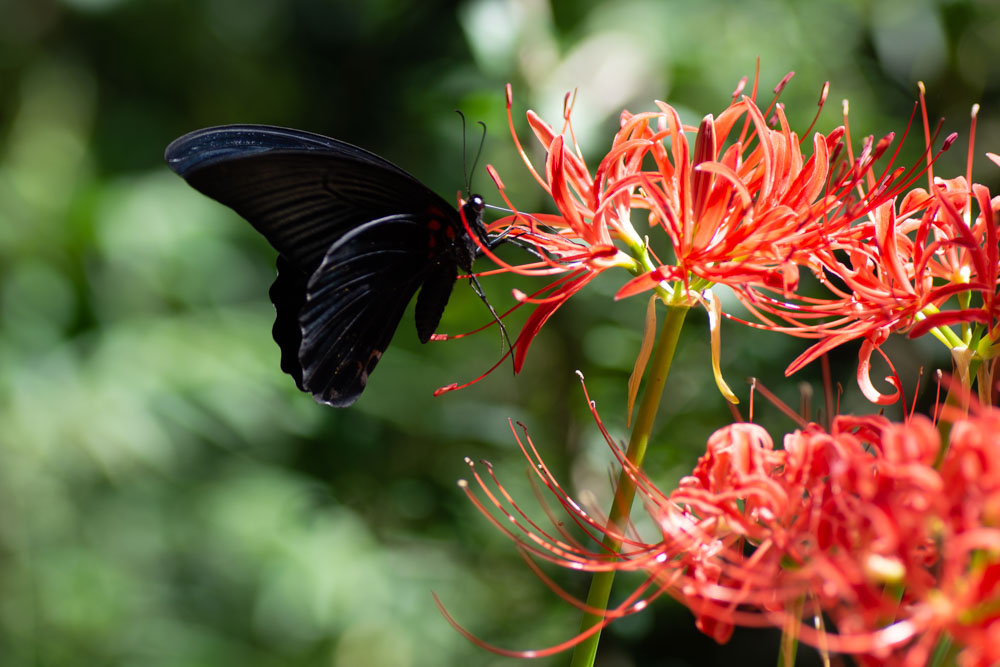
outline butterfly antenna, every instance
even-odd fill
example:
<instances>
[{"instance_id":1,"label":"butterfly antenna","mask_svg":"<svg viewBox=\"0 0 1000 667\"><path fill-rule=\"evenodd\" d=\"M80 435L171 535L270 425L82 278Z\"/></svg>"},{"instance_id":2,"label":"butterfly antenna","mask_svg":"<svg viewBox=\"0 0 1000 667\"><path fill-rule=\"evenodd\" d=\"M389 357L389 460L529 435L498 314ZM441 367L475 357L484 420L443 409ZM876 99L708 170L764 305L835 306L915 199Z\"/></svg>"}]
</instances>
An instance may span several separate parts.
<instances>
[{"instance_id":1,"label":"butterfly antenna","mask_svg":"<svg viewBox=\"0 0 1000 667\"><path fill-rule=\"evenodd\" d=\"M462 152L463 172L466 184L465 195L469 196L471 189L471 178L470 173L467 167L467 129L466 118L463 112L459 109L455 109L455 112L460 116L462 124Z\"/></svg>"},{"instance_id":2,"label":"butterfly antenna","mask_svg":"<svg viewBox=\"0 0 1000 667\"><path fill-rule=\"evenodd\" d=\"M487 130L485 123L479 120L478 123L482 128L482 133L478 150L475 159L474 159L468 182L469 192L471 192L471 178L474 173L479 160L482 154L484 147Z\"/></svg>"},{"instance_id":3,"label":"butterfly antenna","mask_svg":"<svg viewBox=\"0 0 1000 667\"><path fill-rule=\"evenodd\" d=\"M513 345L510 339L506 328L502 320L488 300L482 287L475 275L470 275L470 284L475 292L487 307L489 311L497 323L509 349L513 351Z\"/></svg>"},{"instance_id":4,"label":"butterfly antenna","mask_svg":"<svg viewBox=\"0 0 1000 667\"><path fill-rule=\"evenodd\" d=\"M483 151L487 129L485 122L477 121L482 128L482 133L479 146L470 172L467 168L467 144L466 119L461 110L455 109L462 120L462 134L463 144L462 148L463 162L463 169L466 180L466 195L471 196L471 179ZM508 348L513 352L513 346L506 328L502 320L488 300L482 287L475 275L470 274L470 284L477 295L484 303L497 323ZM491 248L496 244L490 243Z\"/></svg>"}]
</instances>

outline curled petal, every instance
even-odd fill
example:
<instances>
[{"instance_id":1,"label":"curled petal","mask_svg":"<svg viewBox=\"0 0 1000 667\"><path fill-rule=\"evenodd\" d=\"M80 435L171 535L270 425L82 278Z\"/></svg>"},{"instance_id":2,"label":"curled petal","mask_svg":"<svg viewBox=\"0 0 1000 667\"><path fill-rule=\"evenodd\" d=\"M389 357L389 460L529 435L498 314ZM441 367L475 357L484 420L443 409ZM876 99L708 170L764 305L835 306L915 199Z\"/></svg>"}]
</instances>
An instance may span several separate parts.
<instances>
[{"instance_id":1,"label":"curled petal","mask_svg":"<svg viewBox=\"0 0 1000 667\"><path fill-rule=\"evenodd\" d=\"M727 401L735 405L740 402L737 397L722 377L720 361L721 355L721 322L722 318L721 303L718 298L710 297L709 304L709 315L711 346L712 364L713 375L718 388Z\"/></svg>"},{"instance_id":2,"label":"curled petal","mask_svg":"<svg viewBox=\"0 0 1000 667\"><path fill-rule=\"evenodd\" d=\"M859 363L857 373L858 384L865 397L877 405L889 405L894 403L901 397L901 383L895 374L886 378L886 381L893 385L896 390L891 394L882 394L874 387L870 377L871 355L874 350L878 351L888 363L888 359L878 346L869 339L865 339L859 352Z\"/></svg>"}]
</instances>

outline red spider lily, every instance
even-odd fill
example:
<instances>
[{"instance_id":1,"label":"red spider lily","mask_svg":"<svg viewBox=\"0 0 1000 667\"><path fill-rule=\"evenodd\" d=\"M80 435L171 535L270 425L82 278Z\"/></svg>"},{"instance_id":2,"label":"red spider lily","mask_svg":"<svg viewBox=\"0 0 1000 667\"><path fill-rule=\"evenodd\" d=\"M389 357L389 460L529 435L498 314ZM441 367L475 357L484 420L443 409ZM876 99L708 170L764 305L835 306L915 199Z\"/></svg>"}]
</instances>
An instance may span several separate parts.
<instances>
[{"instance_id":1,"label":"red spider lily","mask_svg":"<svg viewBox=\"0 0 1000 667\"><path fill-rule=\"evenodd\" d=\"M593 415L618 463L629 472L660 532L655 542L642 539L632 525L619 531L575 502L551 475L528 436L517 438L538 480L549 490L577 530L571 531L549 510L553 530L530 518L498 481L488 463L486 479L472 468L484 501L464 483L467 495L502 531L515 540L536 573L559 595L582 610L593 611L561 589L530 559L535 558L576 570L592 572L611 569L645 572L646 580L619 606L609 610L598 628L620 617L641 611L655 598L667 593L689 607L698 619L698 627L718 641L727 641L735 625L793 627L799 639L831 651L855 654L864 664L925 665L938 642L947 635L960 644L959 664L987 666L1000 660L1000 438L1000 410L974 407L972 417L954 412L949 446L942 456L939 434L929 419L918 416L899 424L880 417L837 417L828 433L813 423L785 436L782 449L775 449L769 435L755 424L735 424L715 432L695 470L670 494L662 492L641 472L632 467L602 425L592 405ZM501 650L471 636L449 617L449 621L477 643L505 655L536 657L562 651L597 631L593 628L557 646L530 652ZM600 546L608 529L624 544L620 553L610 553ZM833 622L829 630L812 625L821 615Z\"/></svg>"},{"instance_id":2,"label":"red spider lily","mask_svg":"<svg viewBox=\"0 0 1000 667\"><path fill-rule=\"evenodd\" d=\"M785 372L789 375L833 348L853 339L864 339L859 358L858 382L866 396L875 403L888 404L899 399L899 387L891 394L881 394L869 379L870 356L892 332L907 332L911 338L930 332L952 349L974 349L984 361L996 356L992 346L1000 335L997 288L998 274L997 229L1000 198L992 198L986 187L971 183L971 175L947 180L935 179L929 164L930 190L915 187L898 202L894 199L878 205L858 224L831 234L829 247L814 251L814 271L831 296L815 298L786 294L771 297L756 289L737 292L754 315L771 329L820 340L791 363ZM954 325L963 327L958 335L949 328ZM945 141L944 151L954 140L954 134ZM983 402L992 402L987 392L980 397ZM979 387L990 387L993 382L985 381ZM973 137L977 106L973 113ZM925 112L925 134L929 135ZM979 213L973 216L973 202ZM970 139L970 166L973 143Z\"/></svg>"},{"instance_id":3,"label":"red spider lily","mask_svg":"<svg viewBox=\"0 0 1000 667\"><path fill-rule=\"evenodd\" d=\"M828 246L828 237L874 202L855 202L852 190L890 144L883 141L876 152L867 152L836 179L832 172L842 148L844 128L813 136L813 155L803 157L798 136L789 129L782 105L774 106L780 127L771 130L752 98L744 97L734 101L717 120L708 115L697 129L693 158L689 158L685 132L694 129L681 125L675 110L662 103L660 114L649 114L664 129L650 138L655 142L651 148L659 172L638 174L652 224L666 230L676 261L673 265L662 264L627 283L617 294L620 299L657 286L661 281L680 281L684 283L770 286L782 290L794 290L798 281L797 265L810 264L813 253ZM670 139L672 162L662 141Z\"/></svg>"},{"instance_id":4,"label":"red spider lily","mask_svg":"<svg viewBox=\"0 0 1000 667\"><path fill-rule=\"evenodd\" d=\"M635 271L636 259L615 247L613 239L623 240L632 248L640 247L642 243L633 230L629 219L635 186L628 187L621 184L623 175L638 168L633 148L618 146L624 134L618 133L611 153L601 164L596 177L591 176L577 145L568 151L563 134L557 133L534 113L528 112L528 122L547 150L546 179L538 175L524 151L513 128L511 87L507 87L507 109L514 140L529 169L552 198L561 215L516 215L494 222L492 229L502 229L512 238L528 244L544 255L543 261L520 266L510 265L485 248L485 252L504 269L524 275L548 275L565 272L569 275L530 297L518 291L516 296L520 302L537 304L515 344L514 356L515 370L520 370L529 346L539 330L561 305L604 270L617 265ZM572 137L570 118L571 103L567 96L565 116L566 132ZM498 174L489 168L502 194L505 190Z\"/></svg>"},{"instance_id":5,"label":"red spider lily","mask_svg":"<svg viewBox=\"0 0 1000 667\"><path fill-rule=\"evenodd\" d=\"M526 275L567 274L564 279L530 297L516 291L519 302L536 304L515 345L515 368L520 370L531 341L552 314L599 273L618 265L635 275L618 290L617 299L653 289L667 303L689 304L714 283L741 289L757 286L788 292L797 288L799 265L815 266L815 255L830 248L830 239L850 229L851 222L897 192L902 185L902 169L875 176L872 168L892 143L893 134L876 143L870 139L858 157L841 162L846 132L843 126L826 135L816 133L811 140L812 155L803 155L799 136L791 130L780 103L763 110L756 104L756 82L751 96L741 95L743 81L718 119L706 115L698 128L683 124L675 108L657 101L658 111L633 114L624 111L610 149L594 171L588 167L575 140L571 122L572 98L567 95L561 132L528 111L528 123L547 154L543 174L534 168L513 128L511 91L508 86L507 105L512 134L527 167L558 208L559 215L517 213L495 222L492 228L535 248L545 259L524 265L510 265L483 248L504 270ZM650 233L661 230L669 243L673 262L661 261L632 222L632 209L645 210ZM777 127L771 128L764 118L773 110ZM490 171L505 198L504 187L498 175ZM779 95L791 74L774 91ZM827 97L825 85L819 108ZM688 137L694 135L693 150Z\"/></svg>"}]
</instances>

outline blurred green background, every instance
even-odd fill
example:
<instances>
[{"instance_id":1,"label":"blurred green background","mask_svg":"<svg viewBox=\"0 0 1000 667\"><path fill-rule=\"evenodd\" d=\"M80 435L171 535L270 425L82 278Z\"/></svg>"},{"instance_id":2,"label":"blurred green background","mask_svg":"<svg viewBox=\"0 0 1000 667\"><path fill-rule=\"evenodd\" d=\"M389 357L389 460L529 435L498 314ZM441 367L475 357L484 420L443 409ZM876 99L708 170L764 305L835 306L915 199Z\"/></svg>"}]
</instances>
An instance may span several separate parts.
<instances>
[{"instance_id":1,"label":"blurred green background","mask_svg":"<svg viewBox=\"0 0 1000 667\"><path fill-rule=\"evenodd\" d=\"M807 128L823 81L832 82L830 101L817 130L840 124L840 98L850 98L854 137L903 130L920 79L927 83L931 113L963 137L936 172L948 176L963 172L970 105L982 102L977 153L1000 150L1000 5L993 0L863 2L566 0L373 1L295 0L8 0L0 2L0 665L250 665L413 666L514 664L472 646L445 623L430 599L435 590L458 619L486 640L508 648L540 648L575 634L579 617L528 572L512 546L478 515L454 483L468 472L462 457L489 458L526 507L536 505L506 419L522 420L567 488L606 507L610 456L591 421L573 370L581 370L611 432L624 439L624 385L638 346L644 302L609 300L624 276L609 274L553 317L533 345L525 372L515 378L507 364L477 386L434 399L435 387L475 377L498 358L501 342L493 332L454 342L418 345L409 313L359 403L344 411L318 406L280 372L266 293L273 276L273 253L239 217L189 188L162 164L163 147L176 136L202 126L235 122L273 123L324 133L367 147L414 173L449 200L462 188L461 129L454 108L490 126L483 159L496 166L521 209L545 207L514 152L505 124L503 84L513 82L518 123L530 107L557 121L565 91L580 88L574 119L581 144L597 164L623 107L638 112L666 99L690 122L724 108L738 79L761 57L762 90L767 91L790 69L798 73L783 97L795 128ZM705 315L691 313L649 458L650 474L668 488L693 462L708 435L731 418L711 379ZM686 611L664 601L605 632L600 665L775 664L776 633L740 633L723 648L698 635ZM756 376L793 405L816 371L784 380L783 369L806 345L726 323L723 331L725 376L745 399L744 377ZM481 302L460 282L440 330L467 331L489 320ZM933 344L906 344L894 357L911 389L917 368L948 363ZM857 347L832 356L847 408L863 405L852 376ZM498 309L511 304L510 288L538 288L526 279L490 278L484 287ZM778 435L791 424L758 401L759 418ZM977 157L976 175L997 193L997 168ZM584 595L588 578L554 572L570 591ZM480 167L473 185L493 204L500 201ZM907 143L909 160L923 145L918 135Z\"/></svg>"}]
</instances>

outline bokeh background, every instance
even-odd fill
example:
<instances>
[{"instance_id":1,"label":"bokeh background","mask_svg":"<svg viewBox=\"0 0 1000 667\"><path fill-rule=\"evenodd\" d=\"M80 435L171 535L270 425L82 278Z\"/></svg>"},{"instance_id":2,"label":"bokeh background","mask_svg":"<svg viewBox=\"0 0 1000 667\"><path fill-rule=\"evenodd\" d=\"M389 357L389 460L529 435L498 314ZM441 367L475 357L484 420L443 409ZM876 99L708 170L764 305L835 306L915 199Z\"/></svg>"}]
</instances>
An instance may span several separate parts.
<instances>
[{"instance_id":1,"label":"bokeh background","mask_svg":"<svg viewBox=\"0 0 1000 667\"><path fill-rule=\"evenodd\" d=\"M371 0L0 0L0 665L430 666L515 664L472 646L445 623L430 599L435 591L457 618L486 640L508 648L541 648L575 634L579 617L528 572L513 547L470 507L455 482L468 473L462 457L487 458L527 507L536 504L506 419L522 420L568 488L606 507L610 457L589 415L573 370L581 370L611 432L624 438L624 385L638 346L644 302L609 299L624 276L610 276L560 310L536 340L520 377L507 364L473 388L434 399L435 387L473 378L498 359L501 341L492 331L459 341L418 345L409 313L359 403L344 411L318 406L279 371L266 292L273 275L273 253L237 215L194 192L162 164L163 147L176 136L202 126L234 122L272 123L313 130L364 146L402 165L450 200L463 186L461 126L453 108L490 127L482 158L496 167L522 210L546 207L513 150L504 115L503 84L512 82L521 136L525 108L558 120L564 92L579 89L574 119L580 143L595 162L609 143L620 109L647 110L657 98L677 106L688 123L724 108L737 81L761 60L762 91L797 71L783 98L795 127L807 128L824 80L833 88L819 131L840 123L840 99L849 97L854 137L903 130L921 79L926 82L931 113L963 137L937 170L945 176L963 172L970 104L982 102L977 153L1000 150L1000 6L994 0L790 1L517 0ZM710 377L706 316L694 310L688 322L649 456L650 475L667 487L691 466L708 435L731 418ZM740 633L723 648L697 634L687 611L663 601L606 631L599 662L603 666L775 664L777 633ZM785 379L782 370L805 344L725 324L723 371L745 400L744 377L755 376L794 406L816 371ZM460 333L489 320L481 301L460 282L440 330ZM931 344L893 350L910 389L918 367L948 364ZM846 409L866 409L852 378L856 346L832 357ZM511 305L510 290L539 284L492 277L483 283L497 309ZM760 402L757 415L777 435L792 425ZM977 179L997 188L997 168L977 156ZM584 595L587 578L554 572L568 590ZM473 183L493 204L500 201L480 166ZM910 162L923 146L918 134L903 151Z\"/></svg>"}]
</instances>

